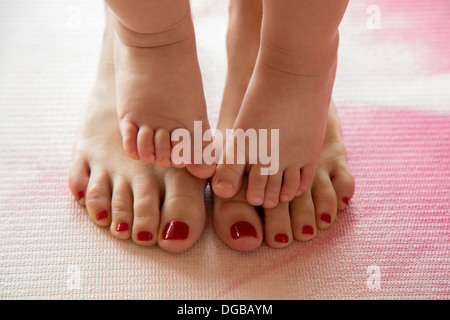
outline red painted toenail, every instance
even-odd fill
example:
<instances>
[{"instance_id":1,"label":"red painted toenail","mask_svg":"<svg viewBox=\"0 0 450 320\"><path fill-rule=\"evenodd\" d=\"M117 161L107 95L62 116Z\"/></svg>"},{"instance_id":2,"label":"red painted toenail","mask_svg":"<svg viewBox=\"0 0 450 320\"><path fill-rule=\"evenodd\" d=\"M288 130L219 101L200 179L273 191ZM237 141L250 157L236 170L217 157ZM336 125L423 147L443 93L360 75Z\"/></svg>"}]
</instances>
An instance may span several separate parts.
<instances>
[{"instance_id":1,"label":"red painted toenail","mask_svg":"<svg viewBox=\"0 0 450 320\"><path fill-rule=\"evenodd\" d=\"M283 243L287 243L289 242L289 238L288 235L284 234L277 234L276 236L275 234L274 240L277 242Z\"/></svg>"},{"instance_id":2,"label":"red painted toenail","mask_svg":"<svg viewBox=\"0 0 450 320\"><path fill-rule=\"evenodd\" d=\"M255 228L249 223L245 221L239 221L232 225L230 229L231 235L233 239L238 239L241 237L252 237L257 238L257 236Z\"/></svg>"},{"instance_id":3,"label":"red painted toenail","mask_svg":"<svg viewBox=\"0 0 450 320\"><path fill-rule=\"evenodd\" d=\"M152 233L146 231L142 231L137 234L137 239L140 241L148 241L152 240Z\"/></svg>"},{"instance_id":4,"label":"red painted toenail","mask_svg":"<svg viewBox=\"0 0 450 320\"><path fill-rule=\"evenodd\" d=\"M123 222L121 223L119 223L116 228L116 231L119 232L127 231L129 228L128 224Z\"/></svg>"},{"instance_id":5,"label":"red painted toenail","mask_svg":"<svg viewBox=\"0 0 450 320\"><path fill-rule=\"evenodd\" d=\"M327 223L331 223L331 216L329 214L325 213L321 215L320 219L325 222Z\"/></svg>"},{"instance_id":6,"label":"red painted toenail","mask_svg":"<svg viewBox=\"0 0 450 320\"><path fill-rule=\"evenodd\" d=\"M343 198L343 202L347 205L349 205L349 198L345 197Z\"/></svg>"},{"instance_id":7,"label":"red painted toenail","mask_svg":"<svg viewBox=\"0 0 450 320\"><path fill-rule=\"evenodd\" d=\"M166 240L183 240L187 238L189 233L189 227L186 223L179 221L171 221L166 225L164 230L163 233L163 239Z\"/></svg>"},{"instance_id":8,"label":"red painted toenail","mask_svg":"<svg viewBox=\"0 0 450 320\"><path fill-rule=\"evenodd\" d=\"M103 219L106 219L108 216L107 211L101 211L97 213L96 217L97 221L99 221Z\"/></svg>"},{"instance_id":9,"label":"red painted toenail","mask_svg":"<svg viewBox=\"0 0 450 320\"><path fill-rule=\"evenodd\" d=\"M81 191L77 193L75 197L76 199L76 201L78 201L83 198L84 198L84 192Z\"/></svg>"},{"instance_id":10,"label":"red painted toenail","mask_svg":"<svg viewBox=\"0 0 450 320\"><path fill-rule=\"evenodd\" d=\"M306 225L304 227L303 225L302 232L303 234L312 235L314 234L314 230L312 226Z\"/></svg>"}]
</instances>

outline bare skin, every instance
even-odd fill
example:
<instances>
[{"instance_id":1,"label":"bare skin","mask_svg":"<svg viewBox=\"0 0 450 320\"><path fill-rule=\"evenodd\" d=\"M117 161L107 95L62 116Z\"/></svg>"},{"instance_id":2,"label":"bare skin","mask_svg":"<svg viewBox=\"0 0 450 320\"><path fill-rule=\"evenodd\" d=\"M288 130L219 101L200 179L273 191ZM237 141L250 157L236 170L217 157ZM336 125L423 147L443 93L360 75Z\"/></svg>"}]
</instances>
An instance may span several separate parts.
<instances>
[{"instance_id":1,"label":"bare skin","mask_svg":"<svg viewBox=\"0 0 450 320\"><path fill-rule=\"evenodd\" d=\"M69 177L69 187L76 200L87 209L90 218L97 225L110 228L111 234L118 239L132 239L137 245L150 246L157 244L165 250L172 252L181 252L191 247L202 233L206 220L206 212L204 202L204 190L207 180L195 178L184 168L162 168L157 165L131 159L124 151L116 111L113 52L114 33L111 14L108 13L97 80L89 98L82 123L79 129L73 150L72 164Z\"/></svg>"},{"instance_id":2,"label":"bare skin","mask_svg":"<svg viewBox=\"0 0 450 320\"><path fill-rule=\"evenodd\" d=\"M194 29L188 0L170 0L166 1L144 0L129 1L123 0L106 0L114 14L114 26L115 32L114 51L115 79L117 98L117 114L125 152L133 159L151 163L155 162L160 166L166 168L172 165L179 167L186 167L190 173L199 178L208 178L215 172L215 165L211 165L201 160L196 164L192 155L188 161L174 164L171 155L172 149L177 142L171 140L172 132L176 129L188 129L193 139L194 121L201 121L203 133L210 128L208 120L202 80L197 55ZM201 151L206 147L206 143L196 148Z\"/></svg>"},{"instance_id":3,"label":"bare skin","mask_svg":"<svg viewBox=\"0 0 450 320\"><path fill-rule=\"evenodd\" d=\"M189 0L136 0L131 2L124 0L106 0L115 15L115 62L118 118L125 152L132 158L166 167L173 165L186 168L190 173L199 178L208 178L212 176L212 188L219 197L228 198L236 194L241 187L245 170L249 169L247 199L251 205L262 205L266 208L274 208L279 201L288 202L311 186L325 134L328 108L330 104L336 69L339 39L338 28L349 0L336 0L331 3L327 0L286 0L282 1L262 0L264 18L261 23L261 39L253 73L249 82L233 127L236 130L279 130L280 137L277 150L267 150L279 157L279 164L269 176L261 172L264 166L258 157L256 164L249 161L250 154L247 150L244 163L220 162L217 167L201 156L209 141L197 146L191 141L192 155L180 163L176 162L171 152L178 141L172 141L174 130L181 128L189 131L193 137L195 120L202 124L203 134L209 129L201 76L197 58L194 29L191 19ZM224 155L238 152L232 138L228 139ZM194 158L193 153L200 153L200 159Z\"/></svg>"},{"instance_id":4,"label":"bare skin","mask_svg":"<svg viewBox=\"0 0 450 320\"><path fill-rule=\"evenodd\" d=\"M202 233L206 219L204 200L204 190L207 180L194 178L186 169L162 168L157 165L133 160L124 152L116 112L113 52L114 32L111 22L112 18L108 12L105 33L97 80L89 99L83 120L75 141L69 179L69 187L75 199L86 208L90 218L96 225L109 228L113 236L118 239L132 239L137 245L150 246L157 244L166 251L181 252L191 247ZM347 164L345 148L336 111L332 105L329 113L327 131L312 189L288 203L281 203L274 209L264 209L264 221L262 221L255 208L246 201L246 181L238 194L230 199L224 199L214 196L214 226L219 237L232 248L239 250L249 250L257 248L264 239L273 248L285 247L295 239L303 241L313 238L319 229L331 226L339 209L345 209L354 192L354 181ZM231 127L235 118L252 72L259 42L258 32L260 16L258 12L235 6L231 12L234 18L230 22L228 37L229 69L245 73L229 72L219 122L219 128ZM236 55L234 49L244 41L252 45L245 55ZM242 221L250 223L255 231L244 233ZM259 4L255 0L246 4Z\"/></svg>"},{"instance_id":5,"label":"bare skin","mask_svg":"<svg viewBox=\"0 0 450 320\"><path fill-rule=\"evenodd\" d=\"M254 249L260 246L264 239L269 246L276 248L286 247L295 239L301 241L310 240L317 234L317 230L330 227L333 223L339 210L346 209L355 189L354 180L347 163L347 155L335 105L331 102L329 111L325 137L315 173L312 187L289 202L280 202L273 208L263 208L264 221L262 221L255 207L248 202L248 196L251 173L244 175L242 184L237 194L227 199L214 195L214 212L213 219L216 232L221 239L233 249L245 251ZM230 1L230 21L227 37L228 63L228 74L217 128L224 132L227 128L233 128L238 115L256 63L259 47L262 10L261 0L240 1Z\"/></svg>"},{"instance_id":6,"label":"bare skin","mask_svg":"<svg viewBox=\"0 0 450 320\"><path fill-rule=\"evenodd\" d=\"M259 161L255 164L250 164L247 150L247 163L241 164L219 163L212 180L212 186L215 193L222 198L232 197L240 190L245 171L248 170L247 200L250 204L267 208L274 208L279 201L288 202L296 195L306 192L311 185L325 135L328 109L331 99L336 69L339 38L338 27L347 5L347 0L340 0L331 2L323 0L313 1L300 1L294 0L278 1L262 0L263 19L261 19L259 49L251 76L233 125L232 129L257 129L279 130L279 169L270 175L261 175L261 168L266 167ZM225 153L236 152L236 145L231 138L224 149ZM242 43L240 48L233 49L245 55L249 44ZM248 5L243 3L237 6Z\"/></svg>"}]
</instances>

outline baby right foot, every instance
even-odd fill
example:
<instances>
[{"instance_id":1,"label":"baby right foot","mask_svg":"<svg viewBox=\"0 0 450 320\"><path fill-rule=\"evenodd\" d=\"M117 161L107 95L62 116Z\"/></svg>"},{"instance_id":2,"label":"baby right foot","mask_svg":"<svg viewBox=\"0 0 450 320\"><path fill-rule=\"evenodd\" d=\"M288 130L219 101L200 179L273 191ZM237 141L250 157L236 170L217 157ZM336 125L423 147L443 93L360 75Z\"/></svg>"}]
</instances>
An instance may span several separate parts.
<instances>
[{"instance_id":1,"label":"baby right foot","mask_svg":"<svg viewBox=\"0 0 450 320\"><path fill-rule=\"evenodd\" d=\"M162 167L168 167L172 165L179 167L186 167L191 174L199 178L209 178L214 172L215 166L203 162L195 163L191 160L176 164L172 163L171 154L174 144L171 140L172 131L179 128L187 129L193 139L194 121L201 121L203 133L210 128L208 120L201 75L197 57L195 38L191 17L189 11L184 17L174 25L160 32L154 33L140 33L132 30L117 19L115 24L116 28L114 64L116 77L117 109L124 150L131 158L149 163L155 162ZM203 150L203 146L194 146L191 139L191 149L194 154L195 148Z\"/></svg>"},{"instance_id":2,"label":"baby right foot","mask_svg":"<svg viewBox=\"0 0 450 320\"><path fill-rule=\"evenodd\" d=\"M252 74L233 128L235 134L228 137L220 162L212 179L213 190L219 197L230 198L240 190L244 173L248 171L248 188L246 197L250 204L267 208L275 208L279 201L290 202L295 196L306 192L311 186L326 131L328 108L330 104L336 69L339 39L338 26L343 13L346 1L303 1L288 0L284 1L262 1L264 15L261 26L259 52ZM241 156L238 161L233 161L238 151ZM249 50L246 42L240 51L244 48ZM249 141L248 146L244 143L247 136Z\"/></svg>"},{"instance_id":3,"label":"baby right foot","mask_svg":"<svg viewBox=\"0 0 450 320\"><path fill-rule=\"evenodd\" d=\"M312 238L317 234L317 230L330 227L333 223L339 210L346 209L354 193L355 183L347 162L347 155L338 117L334 104L331 102L327 122L325 137L311 189L287 203L280 203L274 208L263 208L263 221L260 213L248 200L248 186L250 182L250 176L244 173L243 184L237 194L229 199L222 198L214 194L213 222L217 234L227 245L234 249L244 251L255 249L262 243L263 237L269 246L276 248L287 247L293 239L304 241ZM262 4L260 0L230 0L230 14L227 39L228 67L228 73L218 123L218 128L222 133L234 126L238 114L254 68L259 48L259 39L262 15ZM245 53L240 49L246 47Z\"/></svg>"}]
</instances>

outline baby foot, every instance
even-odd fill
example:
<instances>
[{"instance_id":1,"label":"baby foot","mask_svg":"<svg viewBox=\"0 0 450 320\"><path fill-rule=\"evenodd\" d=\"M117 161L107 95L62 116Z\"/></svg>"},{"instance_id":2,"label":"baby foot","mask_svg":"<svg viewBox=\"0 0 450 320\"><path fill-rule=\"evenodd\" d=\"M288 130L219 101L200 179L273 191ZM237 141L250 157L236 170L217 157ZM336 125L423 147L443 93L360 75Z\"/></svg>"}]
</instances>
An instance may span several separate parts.
<instances>
[{"instance_id":1,"label":"baby foot","mask_svg":"<svg viewBox=\"0 0 450 320\"><path fill-rule=\"evenodd\" d=\"M206 220L206 212L204 202L204 190L206 181L195 178L184 169L169 168L164 169L154 164L150 164L140 161L134 161L124 153L115 108L114 92L113 49L113 33L109 21L105 34L98 78L87 105L84 121L80 127L73 150L73 156L69 179L69 187L75 199L86 208L90 218L97 225L110 228L111 234L118 239L132 239L137 245L148 246L157 244L165 250L172 252L184 251L192 246L202 233Z\"/></svg>"},{"instance_id":2,"label":"baby foot","mask_svg":"<svg viewBox=\"0 0 450 320\"><path fill-rule=\"evenodd\" d=\"M333 103L330 107L330 114L328 122L325 141L320 155L316 172L311 189L287 203L280 202L275 208L263 208L263 220L255 207L247 202L245 191L248 183L247 175L244 176L242 187L236 195L228 199L221 198L215 195L214 202L213 221L216 233L227 245L234 249L243 251L252 250L260 246L264 238L269 246L276 248L287 247L293 239L301 241L309 240L315 237L318 229L324 229L330 227L334 222L339 211L347 208L354 193L355 182L348 166L345 147L339 125L339 121Z\"/></svg>"},{"instance_id":3,"label":"baby foot","mask_svg":"<svg viewBox=\"0 0 450 320\"><path fill-rule=\"evenodd\" d=\"M186 167L190 173L199 178L208 178L214 173L215 166L207 164L203 160L194 163L193 156L189 157L187 161L172 163L171 150L178 141L171 141L172 132L176 129L187 129L193 140L194 121L199 121L202 125L202 134L210 128L208 120L201 75L197 57L195 38L191 17L189 13L174 26L162 32L146 34L136 32L121 24L118 19L115 21L116 33L114 44L114 61L116 83L117 111L124 150L133 159L151 163L155 161L159 166L167 168L172 165L179 167ZM206 145L197 147L192 143L192 156L196 147L202 151Z\"/></svg>"},{"instance_id":4,"label":"baby foot","mask_svg":"<svg viewBox=\"0 0 450 320\"><path fill-rule=\"evenodd\" d=\"M312 187L300 196L296 197L288 203L279 203L275 208L263 208L264 222L255 207L249 203L249 190L250 176L245 173L238 193L227 200L214 194L214 207L213 220L216 233L227 245L237 250L251 250L256 248L262 243L263 239L271 246L276 248L288 246L293 239L302 240L308 240L314 237L319 229L326 228L332 225L338 210L346 209L354 192L354 180L348 167L345 147L342 137L339 120L333 103L331 103L324 142L320 155ZM232 128L241 105L257 56L262 13L260 0L236 1L231 0L230 5L230 23L228 27L228 74L217 128L224 133L227 128ZM244 45L247 49L243 55L241 49Z\"/></svg>"},{"instance_id":5,"label":"baby foot","mask_svg":"<svg viewBox=\"0 0 450 320\"><path fill-rule=\"evenodd\" d=\"M275 171L268 175L263 174L261 170L266 167L260 158L252 164L249 150L245 151L246 163L240 164L222 160L218 165L212 180L213 191L220 197L228 198L233 196L240 190L244 173L248 169L248 188L246 196L249 203L256 206L262 205L266 208L274 208L279 201L288 202L296 195L302 194L310 188L322 146L326 128L328 107L330 103L336 68L337 45L325 53L313 57L293 56L284 53L262 42L254 69L233 128L235 130L241 129L244 131L266 129L268 137L275 130L279 130L279 143L275 140L268 143L269 155L278 158L278 164ZM233 139L228 139L224 151L224 160L228 153L237 153L239 149ZM258 139L265 139L261 135Z\"/></svg>"},{"instance_id":6,"label":"baby foot","mask_svg":"<svg viewBox=\"0 0 450 320\"><path fill-rule=\"evenodd\" d=\"M275 208L263 208L263 221L256 208L247 202L245 191L248 184L247 174L244 177L242 187L236 195L228 199L221 198L214 194L214 202L213 221L216 233L231 248L242 251L252 250L260 246L264 238L268 245L274 248L280 248L288 246L293 240L306 241L315 237L318 229L326 229L333 224L339 211L347 208L354 193L355 183L347 162L346 152L339 125L339 120L332 104L330 108L330 114L328 122L326 136L311 189L287 203L280 202Z\"/></svg>"}]
</instances>

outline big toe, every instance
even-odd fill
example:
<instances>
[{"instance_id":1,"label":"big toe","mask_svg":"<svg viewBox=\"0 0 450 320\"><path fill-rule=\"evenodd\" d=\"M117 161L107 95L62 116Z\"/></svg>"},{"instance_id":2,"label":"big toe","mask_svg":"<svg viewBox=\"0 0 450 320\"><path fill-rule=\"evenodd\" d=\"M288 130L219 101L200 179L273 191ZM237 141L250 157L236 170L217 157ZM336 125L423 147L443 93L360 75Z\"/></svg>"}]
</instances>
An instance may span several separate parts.
<instances>
[{"instance_id":1,"label":"big toe","mask_svg":"<svg viewBox=\"0 0 450 320\"><path fill-rule=\"evenodd\" d=\"M165 191L164 202L161 211L161 219L158 238L158 245L165 250L171 252L180 252L189 249L197 240L200 236L204 228L206 221L206 211L204 203L204 188L207 181L198 179L190 175L185 169L169 168L164 178L166 193Z\"/></svg>"},{"instance_id":2,"label":"big toe","mask_svg":"<svg viewBox=\"0 0 450 320\"><path fill-rule=\"evenodd\" d=\"M212 179L212 188L215 194L222 198L230 198L236 195L241 188L242 184L243 175L245 170L245 165L241 164L232 164L222 163L217 165L216 171Z\"/></svg>"},{"instance_id":3,"label":"big toe","mask_svg":"<svg viewBox=\"0 0 450 320\"><path fill-rule=\"evenodd\" d=\"M207 179L213 176L214 173L217 167L213 164L208 164L204 163L202 164L190 164L186 166L186 169L194 176L200 179Z\"/></svg>"},{"instance_id":4,"label":"big toe","mask_svg":"<svg viewBox=\"0 0 450 320\"><path fill-rule=\"evenodd\" d=\"M213 222L216 233L223 242L233 249L241 251L247 251L255 249L261 245L263 238L263 227L261 219L255 207L254 207L247 202L245 193L247 182L245 177L243 188L235 196L230 199L225 199L215 196L214 201Z\"/></svg>"}]
</instances>

